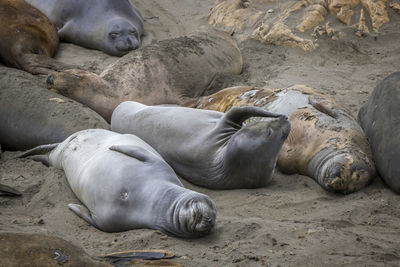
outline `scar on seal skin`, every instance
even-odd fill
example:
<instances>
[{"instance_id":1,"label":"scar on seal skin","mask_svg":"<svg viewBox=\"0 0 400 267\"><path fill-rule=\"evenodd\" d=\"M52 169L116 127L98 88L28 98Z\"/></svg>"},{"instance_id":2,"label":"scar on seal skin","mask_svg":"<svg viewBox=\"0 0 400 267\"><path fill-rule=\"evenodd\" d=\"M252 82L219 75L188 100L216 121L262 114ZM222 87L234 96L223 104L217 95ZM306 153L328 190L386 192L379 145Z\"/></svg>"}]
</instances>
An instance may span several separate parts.
<instances>
[{"instance_id":1,"label":"scar on seal skin","mask_svg":"<svg viewBox=\"0 0 400 267\"><path fill-rule=\"evenodd\" d=\"M339 192L345 194L357 191L369 184L375 176L375 168L370 147L364 132L354 119L339 105L328 96L318 93L309 87L301 85L296 85L283 89L272 89L241 86L228 88L209 96L205 96L186 105L203 109L208 109L226 112L234 107L245 105L261 107L271 112L287 115L291 124L291 131L283 146L278 158L277 165L283 172L291 174L296 173L310 176L320 184L326 191ZM262 118L252 118L251 120L262 120Z\"/></svg>"},{"instance_id":2,"label":"scar on seal skin","mask_svg":"<svg viewBox=\"0 0 400 267\"><path fill-rule=\"evenodd\" d=\"M0 0L0 60L8 66L24 70L33 74L49 74L58 71L72 68L76 68L76 66L67 65L52 59L56 52L58 47L59 41L55 27L44 14L29 4L22 0L15 0L11 1L5 0Z\"/></svg>"}]
</instances>

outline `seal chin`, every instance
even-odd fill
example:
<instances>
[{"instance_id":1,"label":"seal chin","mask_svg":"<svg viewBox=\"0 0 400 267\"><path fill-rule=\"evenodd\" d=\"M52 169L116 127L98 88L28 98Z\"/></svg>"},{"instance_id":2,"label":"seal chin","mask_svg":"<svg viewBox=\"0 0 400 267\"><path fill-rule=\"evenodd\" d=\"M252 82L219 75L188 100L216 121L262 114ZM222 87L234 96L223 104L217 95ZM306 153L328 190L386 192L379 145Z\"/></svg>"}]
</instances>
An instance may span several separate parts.
<instances>
[{"instance_id":1,"label":"seal chin","mask_svg":"<svg viewBox=\"0 0 400 267\"><path fill-rule=\"evenodd\" d=\"M309 166L308 166L313 178L318 180L319 184L323 186L327 190L333 192L339 192L345 194L354 192L364 187L371 182L375 175L375 169L372 164L368 161L367 156L363 153L356 151L338 151L331 149L327 149L331 153L325 153L328 151L322 151L316 155L310 162ZM322 152L325 156L318 155Z\"/></svg>"},{"instance_id":2,"label":"seal chin","mask_svg":"<svg viewBox=\"0 0 400 267\"><path fill-rule=\"evenodd\" d=\"M215 225L216 219L216 209L213 203L209 200L205 200L189 199L179 212L179 219L180 223L184 228L185 232L192 237L203 236L209 234Z\"/></svg>"}]
</instances>

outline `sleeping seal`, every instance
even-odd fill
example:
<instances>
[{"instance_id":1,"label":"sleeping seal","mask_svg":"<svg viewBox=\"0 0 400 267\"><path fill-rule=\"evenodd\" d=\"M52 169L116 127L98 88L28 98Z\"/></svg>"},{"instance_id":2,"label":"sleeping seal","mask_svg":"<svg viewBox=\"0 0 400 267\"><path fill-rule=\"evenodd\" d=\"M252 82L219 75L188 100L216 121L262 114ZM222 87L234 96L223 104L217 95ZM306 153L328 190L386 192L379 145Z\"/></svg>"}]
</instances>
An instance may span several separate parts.
<instances>
[{"instance_id":1,"label":"sleeping seal","mask_svg":"<svg viewBox=\"0 0 400 267\"><path fill-rule=\"evenodd\" d=\"M55 89L61 94L88 106L109 121L112 113L116 106L124 101L133 100L149 105L158 104L181 104L189 98L201 96L205 93L219 74L240 74L242 67L242 59L240 51L235 41L227 34L216 32L208 32L164 40L143 47L128 54L106 68L99 76L90 72L79 70L71 70L48 76L47 85L49 89Z\"/></svg>"},{"instance_id":2,"label":"sleeping seal","mask_svg":"<svg viewBox=\"0 0 400 267\"><path fill-rule=\"evenodd\" d=\"M155 150L142 140L134 135L124 135L101 129L91 129L75 133L59 144L45 145L35 148L24 153L19 157L24 157L34 155L32 159L39 160L48 165L64 170L69 184L72 190L78 198L87 208L76 204L69 204L69 208L82 218L92 225L103 231L110 232L123 231L138 228L148 228L160 230L166 233L182 237L193 237L208 234L215 224L216 214L215 206L211 199L207 196L184 188L174 172Z\"/></svg>"},{"instance_id":3,"label":"sleeping seal","mask_svg":"<svg viewBox=\"0 0 400 267\"><path fill-rule=\"evenodd\" d=\"M283 146L277 161L278 167L285 173L297 173L310 176L320 184L325 190L344 193L350 193L365 187L375 176L375 169L369 144L361 128L353 118L349 115L332 99L325 95L317 93L311 88L299 85L295 85L284 89L275 90L242 86L225 89L210 96L206 96L188 106L225 112L231 108L244 105L261 107L271 112L279 113L288 116L292 127L290 134ZM251 121L260 121L264 118L254 117Z\"/></svg>"},{"instance_id":4,"label":"sleeping seal","mask_svg":"<svg viewBox=\"0 0 400 267\"><path fill-rule=\"evenodd\" d=\"M359 120L371 144L372 150L377 168L378 172L388 186L395 192L400 193L400 114L399 110L400 104L400 72L395 72L390 75L380 82L369 97L368 101L360 110L358 114Z\"/></svg>"},{"instance_id":5,"label":"sleeping seal","mask_svg":"<svg viewBox=\"0 0 400 267\"><path fill-rule=\"evenodd\" d=\"M114 111L111 121L111 129L117 132L135 134L155 148L180 176L195 184L214 189L255 188L264 186L271 180L279 151L290 130L290 125L286 117L268 112L260 108L252 107L243 107L235 108L224 114L220 112L201 110L172 106L148 106L135 102L128 101L120 104ZM254 116L271 118L269 120L251 125L241 125L245 120Z\"/></svg>"},{"instance_id":6,"label":"sleeping seal","mask_svg":"<svg viewBox=\"0 0 400 267\"><path fill-rule=\"evenodd\" d=\"M55 54L58 47L59 41L55 27L44 14L32 6L21 0L0 0L0 61L9 66L24 70L33 74L47 74L72 67L56 61L52 58Z\"/></svg>"},{"instance_id":7,"label":"sleeping seal","mask_svg":"<svg viewBox=\"0 0 400 267\"><path fill-rule=\"evenodd\" d=\"M94 1L80 0L26 0L31 4L46 14L56 27L59 35L60 39L85 47L100 50L108 54L115 56L121 56L132 50L139 48L141 44L141 36L143 33L143 19L139 11L127 0L98 0Z\"/></svg>"}]
</instances>

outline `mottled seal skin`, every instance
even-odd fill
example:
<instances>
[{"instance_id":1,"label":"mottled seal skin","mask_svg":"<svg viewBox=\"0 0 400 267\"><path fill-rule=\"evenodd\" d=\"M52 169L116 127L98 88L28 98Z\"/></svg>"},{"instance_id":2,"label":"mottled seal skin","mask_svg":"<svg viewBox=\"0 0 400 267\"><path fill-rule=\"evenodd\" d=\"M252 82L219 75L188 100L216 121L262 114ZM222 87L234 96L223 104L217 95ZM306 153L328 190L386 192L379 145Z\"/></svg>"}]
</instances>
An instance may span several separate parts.
<instances>
[{"instance_id":1,"label":"mottled seal skin","mask_svg":"<svg viewBox=\"0 0 400 267\"><path fill-rule=\"evenodd\" d=\"M69 204L69 208L86 221L101 230L108 232L114 232L140 228L148 228L160 230L168 234L183 237L194 237L208 234L215 225L216 213L215 205L208 196L184 188L172 169L152 147L136 136L128 134L124 135L101 129L90 129L73 134L61 143L57 144L40 146L24 153L21 157L34 155L33 159L39 160L48 165L63 169L72 190L78 198L87 208L74 204Z\"/></svg>"},{"instance_id":2,"label":"mottled seal skin","mask_svg":"<svg viewBox=\"0 0 400 267\"><path fill-rule=\"evenodd\" d=\"M71 67L61 63L51 58L55 55L58 47L59 41L55 27L53 25L45 15L35 8L22 0L0 0L0 61L9 66L24 70L33 74L48 74Z\"/></svg>"},{"instance_id":3,"label":"mottled seal skin","mask_svg":"<svg viewBox=\"0 0 400 267\"><path fill-rule=\"evenodd\" d=\"M400 114L399 110L400 104L400 72L395 72L390 75L380 82L369 97L368 101L360 110L358 114L359 121L365 132L371 144L373 154L378 172L387 185L396 193L400 193Z\"/></svg>"},{"instance_id":4,"label":"mottled seal skin","mask_svg":"<svg viewBox=\"0 0 400 267\"><path fill-rule=\"evenodd\" d=\"M99 115L89 108L72 100L43 88L43 81L40 76L35 76L23 71L0 66L0 142L4 150L26 150L40 145L59 142L63 141L72 134L83 129L98 128L109 129L109 124Z\"/></svg>"},{"instance_id":5,"label":"mottled seal skin","mask_svg":"<svg viewBox=\"0 0 400 267\"><path fill-rule=\"evenodd\" d=\"M200 96L204 94L219 74L240 74L242 67L242 59L240 51L235 41L229 36L223 33L215 32L199 33L188 36L165 40L141 48L128 54L106 68L99 76L95 74L79 70L72 70L51 75L47 79L48 88L57 90L64 95L88 106L97 112L109 121L112 113L116 106L124 101L133 100L149 105L160 104L181 104L194 97Z\"/></svg>"},{"instance_id":6,"label":"mottled seal skin","mask_svg":"<svg viewBox=\"0 0 400 267\"><path fill-rule=\"evenodd\" d=\"M141 44L141 36L143 33L143 19L139 11L127 0L98 0L94 1L80 0L26 0L31 4L46 14L56 27L59 35L60 39L85 47L100 50L108 54L115 56L121 56L132 50L139 48Z\"/></svg>"},{"instance_id":7,"label":"mottled seal skin","mask_svg":"<svg viewBox=\"0 0 400 267\"><path fill-rule=\"evenodd\" d=\"M366 137L361 128L353 118L347 113L332 99L325 95L317 93L311 88L299 85L295 85L287 88L274 90L265 88L259 88L242 86L229 88L223 90L210 96L206 96L188 105L190 106L205 109L210 109L225 112L234 107L245 105L261 107L268 111L283 114L289 118L291 125L291 132L284 144L278 158L277 165L283 172L291 174L296 173L310 176L320 184L325 190L347 194L358 190L366 186L375 176L375 167L372 159L371 150ZM260 121L264 118L252 118L251 121Z\"/></svg>"},{"instance_id":8,"label":"mottled seal skin","mask_svg":"<svg viewBox=\"0 0 400 267\"><path fill-rule=\"evenodd\" d=\"M266 186L271 179L274 171L277 157L283 143L290 131L290 125L286 117L268 112L260 108L252 107L242 107L236 108L225 114L219 112L180 107L162 106L148 106L132 101L127 101L119 105L114 111L111 122L112 131L135 134L147 142L158 151L180 176L197 185L213 189L254 188ZM250 126L242 125L245 120L254 116L267 117L271 120L254 124Z\"/></svg>"}]
</instances>

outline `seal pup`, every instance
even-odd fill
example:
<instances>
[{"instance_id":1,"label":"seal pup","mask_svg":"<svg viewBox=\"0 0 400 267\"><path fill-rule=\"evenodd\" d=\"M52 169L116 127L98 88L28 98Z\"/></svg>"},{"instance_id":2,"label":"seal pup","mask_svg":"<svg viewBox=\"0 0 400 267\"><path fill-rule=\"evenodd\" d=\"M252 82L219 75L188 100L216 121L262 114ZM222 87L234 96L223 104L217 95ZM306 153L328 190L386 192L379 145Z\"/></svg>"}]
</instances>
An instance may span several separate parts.
<instances>
[{"instance_id":1,"label":"seal pup","mask_svg":"<svg viewBox=\"0 0 400 267\"><path fill-rule=\"evenodd\" d=\"M360 110L358 114L359 121L365 132L371 144L372 150L378 173L390 188L397 193L400 193L400 114L399 110L400 104L400 72L395 72L390 75L380 82L369 97L368 101Z\"/></svg>"},{"instance_id":2,"label":"seal pup","mask_svg":"<svg viewBox=\"0 0 400 267\"><path fill-rule=\"evenodd\" d=\"M112 56L122 56L132 50L139 48L141 44L141 37L143 33L143 19L139 11L127 0L98 0L94 1L76 0L26 0L31 4L46 14L56 27L61 40L69 42L85 47L100 50Z\"/></svg>"},{"instance_id":3,"label":"seal pup","mask_svg":"<svg viewBox=\"0 0 400 267\"><path fill-rule=\"evenodd\" d=\"M16 69L0 66L0 142L5 150L25 150L30 149L39 145L61 142L74 133L81 130L93 128L100 128L109 129L109 125L102 117L92 110L77 102L43 88L43 81L41 77L33 76L26 72Z\"/></svg>"},{"instance_id":4,"label":"seal pup","mask_svg":"<svg viewBox=\"0 0 400 267\"><path fill-rule=\"evenodd\" d=\"M122 102L115 110L111 120L111 130L121 133L131 133L137 135L155 148L180 176L194 184L214 189L255 188L265 186L271 180L279 151L290 130L290 124L285 116L268 112L263 109L255 107L243 107L235 108L224 114L220 112L194 109L175 106L148 106L132 101ZM271 119L252 125L243 125L244 121L251 117L265 117Z\"/></svg>"},{"instance_id":5,"label":"seal pup","mask_svg":"<svg viewBox=\"0 0 400 267\"><path fill-rule=\"evenodd\" d=\"M33 74L49 74L55 71L59 71L64 69L73 68L73 66L67 65L52 59L56 52L58 47L59 41L55 27L44 14L29 4L22 0L0 0L0 59L5 65L16 68L21 69Z\"/></svg>"},{"instance_id":6,"label":"seal pup","mask_svg":"<svg viewBox=\"0 0 400 267\"><path fill-rule=\"evenodd\" d=\"M49 89L53 89L66 96L90 107L109 121L112 113L116 106L124 101L133 100L149 105L158 104L181 104L192 98L203 95L219 74L240 74L242 67L242 59L240 51L235 41L227 34L216 32L208 32L164 40L143 47L128 54L106 68L99 76L92 73L80 70L71 70L48 76L47 85Z\"/></svg>"},{"instance_id":7,"label":"seal pup","mask_svg":"<svg viewBox=\"0 0 400 267\"><path fill-rule=\"evenodd\" d=\"M214 204L208 196L184 188L172 169L152 147L136 136L127 134L124 135L101 129L90 129L75 133L61 143L40 146L24 153L20 157L32 156L32 159L37 160L60 169L63 169L72 190L77 197L85 206L74 204L67 205L72 211L92 225L103 231L110 232L122 231L139 228L147 228L156 229L172 235L183 237L194 237L208 234L215 224L216 214L216 209Z\"/></svg>"},{"instance_id":8,"label":"seal pup","mask_svg":"<svg viewBox=\"0 0 400 267\"><path fill-rule=\"evenodd\" d=\"M272 89L241 86L224 89L212 95L203 97L187 105L192 107L215 110L228 113L232 108L240 106L256 106L269 111L286 115L289 119L292 127L289 136L283 145L277 161L278 167L284 172L290 174L297 173L309 176L315 180L326 190L347 194L358 190L370 183L375 176L375 169L369 144L366 137L358 123L339 105L332 99L326 95L318 93L309 87L301 85L296 85L283 89ZM260 116L250 119L254 122L264 120Z\"/></svg>"}]
</instances>

